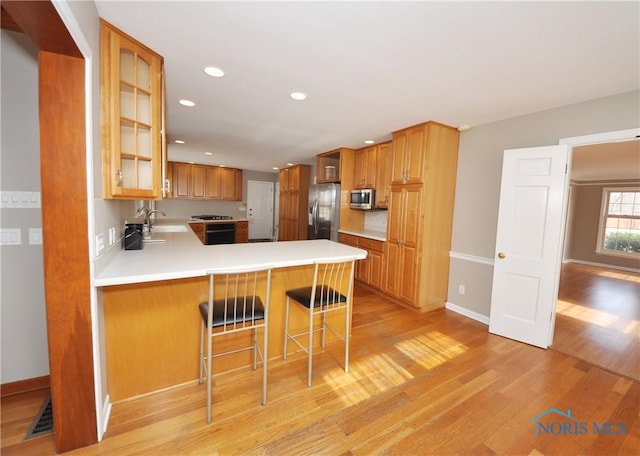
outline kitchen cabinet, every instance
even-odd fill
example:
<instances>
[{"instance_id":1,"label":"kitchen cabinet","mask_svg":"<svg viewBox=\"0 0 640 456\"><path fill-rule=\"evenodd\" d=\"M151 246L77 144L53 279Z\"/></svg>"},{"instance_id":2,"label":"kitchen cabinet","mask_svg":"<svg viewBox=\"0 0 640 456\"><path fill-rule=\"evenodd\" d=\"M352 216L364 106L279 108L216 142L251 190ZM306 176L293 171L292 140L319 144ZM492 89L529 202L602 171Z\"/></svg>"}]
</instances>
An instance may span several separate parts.
<instances>
[{"instance_id":1,"label":"kitchen cabinet","mask_svg":"<svg viewBox=\"0 0 640 456\"><path fill-rule=\"evenodd\" d=\"M163 57L105 21L101 19L101 101L102 119L103 197L107 199L161 199L165 180L162 175L165 157L163 150L164 140L163 122L164 116L163 79Z\"/></svg>"},{"instance_id":2,"label":"kitchen cabinet","mask_svg":"<svg viewBox=\"0 0 640 456\"><path fill-rule=\"evenodd\" d=\"M189 223L189 225L192 230L201 241L204 245L205 241L205 224L202 222L191 222L193 223Z\"/></svg>"},{"instance_id":3,"label":"kitchen cabinet","mask_svg":"<svg viewBox=\"0 0 640 456\"><path fill-rule=\"evenodd\" d=\"M444 307L447 297L449 262L459 135L455 128L432 122L393 133L393 170L407 169L407 162L420 169L403 172L401 179L392 180L388 214L383 287L383 292L402 303L426 311ZM416 148L420 143L422 151L412 150L409 155L406 150ZM405 152L397 154L398 149Z\"/></svg>"},{"instance_id":4,"label":"kitchen cabinet","mask_svg":"<svg viewBox=\"0 0 640 456\"><path fill-rule=\"evenodd\" d=\"M401 184L422 183L425 171L426 159L425 149L428 125L422 124L399 131L393 133L392 150L393 157L392 162L392 184Z\"/></svg>"},{"instance_id":5,"label":"kitchen cabinet","mask_svg":"<svg viewBox=\"0 0 640 456\"><path fill-rule=\"evenodd\" d=\"M376 177L375 182L376 197L375 204L376 208L387 209L390 197L391 174L393 165L392 158L391 142L378 144L377 149Z\"/></svg>"},{"instance_id":6,"label":"kitchen cabinet","mask_svg":"<svg viewBox=\"0 0 640 456\"><path fill-rule=\"evenodd\" d=\"M221 199L225 200L240 201L242 200L242 170L233 168L221 167L220 170L220 189Z\"/></svg>"},{"instance_id":7,"label":"kitchen cabinet","mask_svg":"<svg viewBox=\"0 0 640 456\"><path fill-rule=\"evenodd\" d=\"M248 221L237 221L236 224L236 230L235 234L236 238L236 243L248 243Z\"/></svg>"},{"instance_id":8,"label":"kitchen cabinet","mask_svg":"<svg viewBox=\"0 0 640 456\"><path fill-rule=\"evenodd\" d=\"M190 191L191 169L191 165L187 163L173 163L172 170L173 168L173 198L190 198Z\"/></svg>"},{"instance_id":9,"label":"kitchen cabinet","mask_svg":"<svg viewBox=\"0 0 640 456\"><path fill-rule=\"evenodd\" d=\"M368 253L367 258L356 262L355 279L365 284L378 289L382 289L382 284L384 257L384 242L382 241L345 233L339 233L339 242L348 245L366 250Z\"/></svg>"},{"instance_id":10,"label":"kitchen cabinet","mask_svg":"<svg viewBox=\"0 0 640 456\"><path fill-rule=\"evenodd\" d=\"M206 199L214 199L212 200L222 199L221 186L221 171L223 168L215 166L209 166L206 168L205 185L206 186L205 195Z\"/></svg>"},{"instance_id":11,"label":"kitchen cabinet","mask_svg":"<svg viewBox=\"0 0 640 456\"><path fill-rule=\"evenodd\" d=\"M170 162L168 167L171 190L170 194L172 198L189 199L242 201L242 170L233 168L174 162Z\"/></svg>"},{"instance_id":12,"label":"kitchen cabinet","mask_svg":"<svg viewBox=\"0 0 640 456\"><path fill-rule=\"evenodd\" d=\"M354 179L355 188L376 188L378 149L377 145L361 149L355 151L355 156Z\"/></svg>"},{"instance_id":13,"label":"kitchen cabinet","mask_svg":"<svg viewBox=\"0 0 640 456\"><path fill-rule=\"evenodd\" d=\"M205 185L206 167L202 165L191 164L190 174L189 193L191 199L205 199Z\"/></svg>"},{"instance_id":14,"label":"kitchen cabinet","mask_svg":"<svg viewBox=\"0 0 640 456\"><path fill-rule=\"evenodd\" d=\"M293 240L302 240L307 239L308 221L308 206L310 175L310 167L307 165L297 165L280 170L279 175L279 203L278 226L278 240L282 241Z\"/></svg>"},{"instance_id":15,"label":"kitchen cabinet","mask_svg":"<svg viewBox=\"0 0 640 456\"><path fill-rule=\"evenodd\" d=\"M390 188L392 164L392 157L390 149L391 142L388 142L360 149L355 151L353 188L371 188L375 189L375 208L387 209L390 195Z\"/></svg>"}]
</instances>

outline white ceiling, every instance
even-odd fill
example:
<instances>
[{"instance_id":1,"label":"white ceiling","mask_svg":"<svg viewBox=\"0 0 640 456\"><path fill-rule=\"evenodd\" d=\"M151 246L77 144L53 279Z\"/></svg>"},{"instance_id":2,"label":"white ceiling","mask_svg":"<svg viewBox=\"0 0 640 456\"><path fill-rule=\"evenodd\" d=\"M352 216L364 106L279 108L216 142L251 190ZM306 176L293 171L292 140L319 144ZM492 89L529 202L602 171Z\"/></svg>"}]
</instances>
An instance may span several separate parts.
<instances>
[{"instance_id":1,"label":"white ceiling","mask_svg":"<svg viewBox=\"0 0 640 456\"><path fill-rule=\"evenodd\" d=\"M365 139L388 140L392 131L431 119L453 126L468 124L472 126L640 88L640 2L313 2L113 1L99 0L95 2L102 17L164 56L166 69L168 139L185 139L186 145L169 144L169 159L268 171L292 163L310 163L316 154L341 147L361 148ZM212 78L201 71L210 64L226 71L225 78ZM288 98L291 91L307 92L308 100L300 102ZM187 109L176 102L181 98L193 99L197 107Z\"/></svg>"},{"instance_id":2,"label":"white ceiling","mask_svg":"<svg viewBox=\"0 0 640 456\"><path fill-rule=\"evenodd\" d=\"M625 141L574 147L572 151L572 160L570 178L575 181L626 180L640 181L640 140Z\"/></svg>"}]
</instances>

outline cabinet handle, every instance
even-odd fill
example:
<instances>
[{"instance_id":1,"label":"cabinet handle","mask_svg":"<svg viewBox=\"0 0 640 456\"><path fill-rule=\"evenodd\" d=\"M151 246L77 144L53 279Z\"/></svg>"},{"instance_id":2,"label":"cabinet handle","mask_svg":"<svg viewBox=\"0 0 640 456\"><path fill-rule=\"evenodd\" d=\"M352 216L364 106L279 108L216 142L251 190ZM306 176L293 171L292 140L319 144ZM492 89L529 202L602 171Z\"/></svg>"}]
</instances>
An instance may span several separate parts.
<instances>
[{"instance_id":1,"label":"cabinet handle","mask_svg":"<svg viewBox=\"0 0 640 456\"><path fill-rule=\"evenodd\" d=\"M122 170L118 169L120 170L116 170L116 174L117 186L120 187L122 186L123 182L123 175Z\"/></svg>"}]
</instances>

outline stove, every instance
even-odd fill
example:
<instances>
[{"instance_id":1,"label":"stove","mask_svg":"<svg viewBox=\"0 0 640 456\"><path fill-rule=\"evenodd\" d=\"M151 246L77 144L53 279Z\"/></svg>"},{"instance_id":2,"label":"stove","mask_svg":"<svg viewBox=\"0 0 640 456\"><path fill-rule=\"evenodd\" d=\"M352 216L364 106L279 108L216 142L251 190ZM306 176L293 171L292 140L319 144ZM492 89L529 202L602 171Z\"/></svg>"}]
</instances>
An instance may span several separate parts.
<instances>
[{"instance_id":1,"label":"stove","mask_svg":"<svg viewBox=\"0 0 640 456\"><path fill-rule=\"evenodd\" d=\"M190 217L193 220L232 220L233 218L234 217L223 215L195 215Z\"/></svg>"}]
</instances>

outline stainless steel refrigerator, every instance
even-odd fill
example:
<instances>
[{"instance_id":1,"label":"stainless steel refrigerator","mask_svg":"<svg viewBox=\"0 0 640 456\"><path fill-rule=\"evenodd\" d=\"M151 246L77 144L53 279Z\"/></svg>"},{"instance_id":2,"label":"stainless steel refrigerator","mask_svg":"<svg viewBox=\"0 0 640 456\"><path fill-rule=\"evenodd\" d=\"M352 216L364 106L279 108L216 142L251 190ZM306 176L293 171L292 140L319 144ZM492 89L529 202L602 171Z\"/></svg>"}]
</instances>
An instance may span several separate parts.
<instances>
[{"instance_id":1,"label":"stainless steel refrigerator","mask_svg":"<svg viewBox=\"0 0 640 456\"><path fill-rule=\"evenodd\" d=\"M308 239L329 239L338 242L340 191L340 184L328 183L330 184L319 184L311 186L309 194L308 229Z\"/></svg>"}]
</instances>

